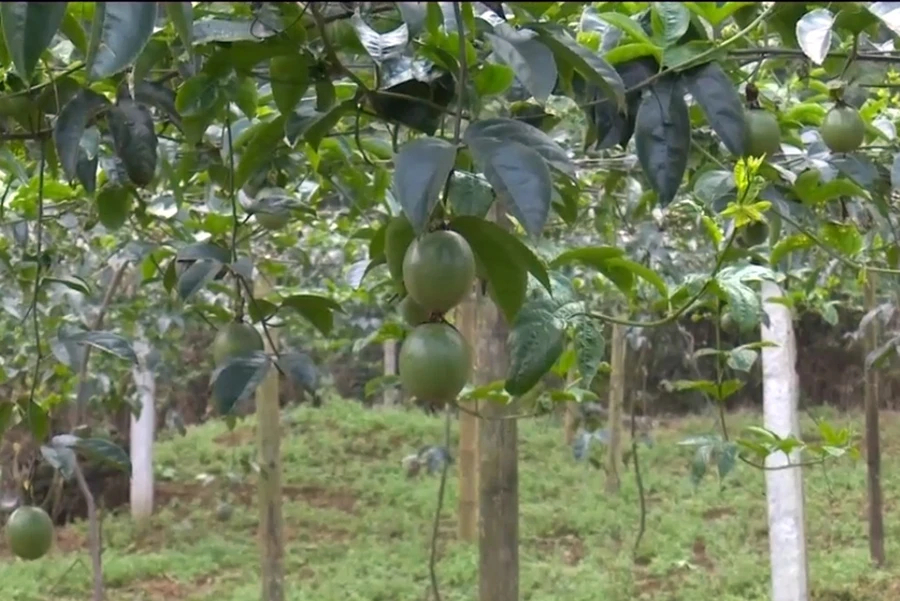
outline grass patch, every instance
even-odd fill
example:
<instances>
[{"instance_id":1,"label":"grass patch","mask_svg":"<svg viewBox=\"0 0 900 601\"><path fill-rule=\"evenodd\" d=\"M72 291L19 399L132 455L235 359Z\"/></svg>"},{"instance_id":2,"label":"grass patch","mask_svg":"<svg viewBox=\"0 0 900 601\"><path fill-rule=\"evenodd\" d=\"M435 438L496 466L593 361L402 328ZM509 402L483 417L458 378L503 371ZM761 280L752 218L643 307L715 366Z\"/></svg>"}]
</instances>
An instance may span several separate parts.
<instances>
[{"instance_id":1,"label":"grass patch","mask_svg":"<svg viewBox=\"0 0 900 601\"><path fill-rule=\"evenodd\" d=\"M521 599L531 601L569 601L714 598L721 601L767 601L769 597L768 545L763 474L741 464L722 486L710 476L695 490L688 478L690 451L674 444L684 436L708 432L715 425L712 417L675 420L654 434L655 446L640 450L648 502L647 532L636 560L630 554L639 518L636 487L629 471L624 476L621 494L611 498L603 493L603 473L573 460L562 442L561 426L553 420L523 422L520 428ZM412 411L368 411L351 402L334 402L321 409L298 409L285 414L283 439L286 539L287 598L293 601L424 601L429 599L428 568L429 538L439 478L407 479L399 466L402 457L423 445L441 442L443 421ZM250 419L229 433L220 422L191 429L188 435L157 444L157 513L147 527L136 529L125 513L104 518L104 561L109 601L255 601L259 598L254 471L254 425ZM813 601L894 601L900 597L900 561L881 571L870 568L866 535L865 464L842 459L827 469L806 470L807 536ZM0 545L0 593L17 601L81 601L89 596L90 578L84 522L59 530L55 550L38 562L14 561ZM472 600L477 590L477 549L455 541L456 470L451 471L441 530L439 576L445 601ZM882 422L888 560L897 555L900 526L891 519L900 488L900 478L890 468L900 449L900 417L886 412ZM730 416L731 431L760 419L743 413ZM228 521L218 521L215 508L224 500L235 508ZM834 421L862 426L856 417L836 416Z\"/></svg>"}]
</instances>

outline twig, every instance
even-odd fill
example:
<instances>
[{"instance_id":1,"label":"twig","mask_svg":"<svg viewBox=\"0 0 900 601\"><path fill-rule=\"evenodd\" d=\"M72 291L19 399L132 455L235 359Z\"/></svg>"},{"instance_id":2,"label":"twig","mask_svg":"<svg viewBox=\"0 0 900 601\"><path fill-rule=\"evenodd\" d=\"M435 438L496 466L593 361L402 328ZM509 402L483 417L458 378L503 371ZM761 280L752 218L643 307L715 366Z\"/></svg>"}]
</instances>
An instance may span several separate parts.
<instances>
[{"instance_id":1,"label":"twig","mask_svg":"<svg viewBox=\"0 0 900 601\"><path fill-rule=\"evenodd\" d=\"M806 59L806 56L801 49L758 47L760 48L751 48L730 50L728 53L729 57L738 58L771 58L775 57L796 58ZM900 56L880 53L864 53L856 53L854 57L854 61L879 62L900 63ZM828 58L850 58L853 52L828 52Z\"/></svg>"},{"instance_id":2,"label":"twig","mask_svg":"<svg viewBox=\"0 0 900 601\"><path fill-rule=\"evenodd\" d=\"M93 601L103 601L105 596L102 568L102 545L100 524L98 520L95 499L88 486L77 458L73 463L74 475L79 488L86 502L89 526L89 549L92 563L93 581Z\"/></svg>"},{"instance_id":3,"label":"twig","mask_svg":"<svg viewBox=\"0 0 900 601\"><path fill-rule=\"evenodd\" d=\"M227 113L226 120L229 164L228 193L231 205L232 215L232 226L230 250L232 264L237 263L237 244L238 230L240 223L237 211L237 203L235 185L235 165L230 108ZM235 319L239 322L243 322L244 302L240 282L236 279L235 282Z\"/></svg>"},{"instance_id":4,"label":"twig","mask_svg":"<svg viewBox=\"0 0 900 601\"><path fill-rule=\"evenodd\" d=\"M115 270L103 298L97 315L89 330L96 331L102 328L104 320L112 299L121 282L129 262L126 260ZM74 423L69 425L76 426L83 418L82 411L87 391L87 371L92 348L90 345L85 345L83 358L79 370Z\"/></svg>"},{"instance_id":5,"label":"twig","mask_svg":"<svg viewBox=\"0 0 900 601\"><path fill-rule=\"evenodd\" d=\"M825 464L825 458L818 459L810 461L803 461L796 463L790 463L780 466L768 466L751 461L740 455L737 458L746 464L764 471L777 471L795 468L809 467Z\"/></svg>"},{"instance_id":6,"label":"twig","mask_svg":"<svg viewBox=\"0 0 900 601\"><path fill-rule=\"evenodd\" d=\"M436 567L437 565L437 546L441 515L443 506L450 461L449 459L444 462L442 470L437 502L433 522L429 563L429 572L434 601L441 601L442 598L440 593ZM445 432L444 441L445 449L449 450L451 442L451 414L449 403L445 408Z\"/></svg>"}]
</instances>

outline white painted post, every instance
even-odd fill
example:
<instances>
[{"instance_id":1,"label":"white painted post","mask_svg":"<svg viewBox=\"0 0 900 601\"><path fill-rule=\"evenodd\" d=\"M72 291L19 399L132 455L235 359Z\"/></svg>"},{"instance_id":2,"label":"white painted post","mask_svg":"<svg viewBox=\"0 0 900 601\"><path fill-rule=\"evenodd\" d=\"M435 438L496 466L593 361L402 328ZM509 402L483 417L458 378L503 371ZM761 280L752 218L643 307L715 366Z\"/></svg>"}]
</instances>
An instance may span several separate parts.
<instances>
[{"instance_id":1,"label":"white painted post","mask_svg":"<svg viewBox=\"0 0 900 601\"><path fill-rule=\"evenodd\" d=\"M151 349L150 345L143 341L136 341L135 348L140 362L131 369L141 410L137 418L132 413L130 431L130 454L132 465L132 473L130 487L130 505L132 517L138 521L149 517L153 511L154 484L153 463L153 449L155 430L155 375L146 363Z\"/></svg>"},{"instance_id":2,"label":"white painted post","mask_svg":"<svg viewBox=\"0 0 900 601\"><path fill-rule=\"evenodd\" d=\"M772 601L808 601L808 587L802 468L772 469L800 461L799 452L792 453L790 459L780 452L767 457L766 492L767 496L772 592ZM797 354L791 312L785 305L767 300L774 297L782 297L783 293L777 283L763 280L762 287L763 308L768 317L769 326L761 326L761 340L774 342L778 347L762 348L764 422L766 427L780 436L799 435L798 405L799 401L799 381L796 369Z\"/></svg>"}]
</instances>

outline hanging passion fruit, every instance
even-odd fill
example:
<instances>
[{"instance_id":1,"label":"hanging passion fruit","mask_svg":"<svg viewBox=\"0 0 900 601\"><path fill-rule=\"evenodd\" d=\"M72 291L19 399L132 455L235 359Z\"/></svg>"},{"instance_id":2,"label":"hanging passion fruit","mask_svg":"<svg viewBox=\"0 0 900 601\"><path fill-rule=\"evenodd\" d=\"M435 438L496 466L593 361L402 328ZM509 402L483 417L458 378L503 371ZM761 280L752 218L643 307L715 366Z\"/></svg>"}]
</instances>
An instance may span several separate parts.
<instances>
[{"instance_id":1,"label":"hanging passion fruit","mask_svg":"<svg viewBox=\"0 0 900 601\"><path fill-rule=\"evenodd\" d=\"M826 115L819 129L820 136L826 145L832 152L839 153L851 152L857 149L862 145L865 135L865 123L856 109L840 102L832 108Z\"/></svg>"},{"instance_id":2,"label":"hanging passion fruit","mask_svg":"<svg viewBox=\"0 0 900 601\"><path fill-rule=\"evenodd\" d=\"M420 400L436 403L443 403L453 400L465 386L471 373L472 363L471 351L465 338L454 328L444 323L427 323L417 326L405 339L399 352L398 370L401 383L406 391Z\"/></svg>"},{"instance_id":3,"label":"hanging passion fruit","mask_svg":"<svg viewBox=\"0 0 900 601\"><path fill-rule=\"evenodd\" d=\"M765 156L770 157L781 152L781 133L777 118L771 113L759 108L750 108L745 111L746 127L746 155L754 157Z\"/></svg>"},{"instance_id":4,"label":"hanging passion fruit","mask_svg":"<svg viewBox=\"0 0 900 601\"><path fill-rule=\"evenodd\" d=\"M422 308L429 312L443 313L454 307L469 293L476 274L476 267L474 254L465 238L455 232L447 230L439 230L427 234L413 241L405 254L403 265L403 280L408 293Z\"/></svg>"}]
</instances>

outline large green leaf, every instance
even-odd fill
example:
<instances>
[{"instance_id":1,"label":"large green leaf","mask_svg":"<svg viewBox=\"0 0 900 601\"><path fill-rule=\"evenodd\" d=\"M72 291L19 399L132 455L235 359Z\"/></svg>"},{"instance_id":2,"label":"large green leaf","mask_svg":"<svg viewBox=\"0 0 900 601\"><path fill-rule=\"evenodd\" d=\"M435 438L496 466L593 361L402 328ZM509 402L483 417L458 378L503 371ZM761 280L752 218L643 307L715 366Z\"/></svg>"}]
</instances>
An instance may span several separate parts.
<instances>
[{"instance_id":1,"label":"large green leaf","mask_svg":"<svg viewBox=\"0 0 900 601\"><path fill-rule=\"evenodd\" d=\"M233 357L216 369L211 378L212 395L220 414L225 415L229 414L236 404L249 398L265 377L271 365L269 357L263 351L255 351L249 354Z\"/></svg>"},{"instance_id":2,"label":"large green leaf","mask_svg":"<svg viewBox=\"0 0 900 601\"><path fill-rule=\"evenodd\" d=\"M127 187L109 184L103 187L96 196L96 203L99 220L104 227L112 232L124 226L131 214L132 208L132 197Z\"/></svg>"},{"instance_id":3,"label":"large green leaf","mask_svg":"<svg viewBox=\"0 0 900 601\"><path fill-rule=\"evenodd\" d=\"M682 73L682 80L690 93L703 110L710 125L719 136L726 148L735 156L743 156L746 137L746 127L743 106L736 88L717 62L710 62Z\"/></svg>"},{"instance_id":4,"label":"large green leaf","mask_svg":"<svg viewBox=\"0 0 900 601\"><path fill-rule=\"evenodd\" d=\"M476 138L470 140L470 149L477 165L497 194L510 202L508 208L529 234L539 236L548 218L552 196L552 180L548 166L542 156L534 149L514 141L501 142L491 138Z\"/></svg>"},{"instance_id":5,"label":"large green leaf","mask_svg":"<svg viewBox=\"0 0 900 601\"><path fill-rule=\"evenodd\" d=\"M103 96L89 89L83 89L64 106L58 117L53 130L53 137L61 165L64 173L69 180L73 180L77 175L78 160L82 153L80 145L89 121L93 119L101 109L110 106L110 102Z\"/></svg>"},{"instance_id":6,"label":"large green leaf","mask_svg":"<svg viewBox=\"0 0 900 601\"><path fill-rule=\"evenodd\" d=\"M448 194L448 200L454 215L469 215L481 218L486 216L494 200L494 193L488 182L481 175L463 171L454 171L451 177Z\"/></svg>"},{"instance_id":7,"label":"large green leaf","mask_svg":"<svg viewBox=\"0 0 900 601\"><path fill-rule=\"evenodd\" d=\"M177 34L188 53L192 53L193 21L193 11L192 2L165 2L164 5Z\"/></svg>"},{"instance_id":8,"label":"large green leaf","mask_svg":"<svg viewBox=\"0 0 900 601\"><path fill-rule=\"evenodd\" d=\"M423 232L454 167L457 151L455 147L447 141L437 138L419 138L403 145L394 160L393 188L398 201L417 234Z\"/></svg>"},{"instance_id":9,"label":"large green leaf","mask_svg":"<svg viewBox=\"0 0 900 601\"><path fill-rule=\"evenodd\" d=\"M467 127L464 136L464 143L471 145L473 140L487 138L492 138L500 142L515 141L536 151L553 167L561 172L574 177L575 173L575 166L568 154L558 143L541 130L518 120L499 118L492 118L473 122Z\"/></svg>"},{"instance_id":10,"label":"large green leaf","mask_svg":"<svg viewBox=\"0 0 900 601\"><path fill-rule=\"evenodd\" d=\"M129 361L135 364L139 363L138 362L137 356L130 342L122 336L111 332L103 331L85 331L72 334L66 338L66 342L91 346L101 351Z\"/></svg>"},{"instance_id":11,"label":"large green leaf","mask_svg":"<svg viewBox=\"0 0 900 601\"><path fill-rule=\"evenodd\" d=\"M660 204L665 207L674 200L686 169L690 150L691 130L689 111L684 99L682 90L677 80L671 77L664 77L652 85L645 94L637 114L635 129L635 141L637 154L643 171L659 198Z\"/></svg>"},{"instance_id":12,"label":"large green leaf","mask_svg":"<svg viewBox=\"0 0 900 601\"><path fill-rule=\"evenodd\" d=\"M304 53L297 53L292 55L275 57L270 60L269 73L271 79L272 95L276 105L282 114L288 114L292 112L302 98L310 83L310 63L308 55Z\"/></svg>"},{"instance_id":13,"label":"large green leaf","mask_svg":"<svg viewBox=\"0 0 900 601\"><path fill-rule=\"evenodd\" d=\"M282 306L291 308L299 313L320 331L324 335L328 335L333 327L333 311L342 311L341 306L332 299L316 295L303 294L290 296L282 300Z\"/></svg>"},{"instance_id":14,"label":"large green leaf","mask_svg":"<svg viewBox=\"0 0 900 601\"><path fill-rule=\"evenodd\" d=\"M652 15L651 20L660 39L668 46L677 43L688 30L690 23L690 13L682 2L654 2L652 6Z\"/></svg>"},{"instance_id":15,"label":"large green leaf","mask_svg":"<svg viewBox=\"0 0 900 601\"><path fill-rule=\"evenodd\" d=\"M510 362L506 380L505 389L509 394L518 396L529 392L551 368L563 352L565 345L565 323L555 315L545 302L528 302L523 306L511 328L508 343Z\"/></svg>"},{"instance_id":16,"label":"large green leaf","mask_svg":"<svg viewBox=\"0 0 900 601\"><path fill-rule=\"evenodd\" d=\"M517 77L538 102L546 102L556 85L558 72L552 51L538 39L535 33L529 30L516 31L508 23L500 23L495 27L494 34L485 34L486 38L490 41L495 55L506 64L513 69Z\"/></svg>"},{"instance_id":17,"label":"large green leaf","mask_svg":"<svg viewBox=\"0 0 900 601\"><path fill-rule=\"evenodd\" d=\"M93 462L107 465L128 473L131 471L131 464L130 457L122 447L109 440L101 438L78 438L74 448L82 453Z\"/></svg>"},{"instance_id":18,"label":"large green leaf","mask_svg":"<svg viewBox=\"0 0 900 601\"><path fill-rule=\"evenodd\" d=\"M573 342L577 360L578 369L581 377L580 388L590 389L592 382L605 355L606 344L601 325L595 320L585 316L580 316L572 319L574 329Z\"/></svg>"},{"instance_id":19,"label":"large green leaf","mask_svg":"<svg viewBox=\"0 0 900 601\"><path fill-rule=\"evenodd\" d=\"M122 99L108 111L107 116L110 131L116 153L124 166L130 180L139 187L147 187L154 177L158 158L157 152L158 142L151 113L146 107L129 99Z\"/></svg>"},{"instance_id":20,"label":"large green leaf","mask_svg":"<svg viewBox=\"0 0 900 601\"><path fill-rule=\"evenodd\" d=\"M464 237L472 248L474 253L480 257L489 255L501 257L504 261L518 263L519 267L526 270L550 292L551 283L545 266L525 245L514 236L496 224L473 216L460 216L454 218L450 223L449 227ZM485 262L484 267L488 269L489 265ZM493 258L489 258L487 262L493 262Z\"/></svg>"},{"instance_id":21,"label":"large green leaf","mask_svg":"<svg viewBox=\"0 0 900 601\"><path fill-rule=\"evenodd\" d=\"M137 58L152 35L157 17L157 2L97 2L95 9L90 42L86 59L86 67L89 78L93 80L100 79L116 74L126 68Z\"/></svg>"},{"instance_id":22,"label":"large green leaf","mask_svg":"<svg viewBox=\"0 0 900 601\"><path fill-rule=\"evenodd\" d=\"M315 364L309 355L301 352L292 352L282 352L276 361L276 365L287 375L290 377L306 391L313 395L317 392L319 385L319 373Z\"/></svg>"},{"instance_id":23,"label":"large green leaf","mask_svg":"<svg viewBox=\"0 0 900 601\"><path fill-rule=\"evenodd\" d=\"M796 36L799 44L805 55L816 65L822 65L831 48L832 32L834 21L834 14L826 8L816 8L803 16L796 24Z\"/></svg>"},{"instance_id":24,"label":"large green leaf","mask_svg":"<svg viewBox=\"0 0 900 601\"><path fill-rule=\"evenodd\" d=\"M0 7L0 18L7 49L18 74L24 82L29 82L43 52L47 49L58 30L66 14L67 2L1 2Z\"/></svg>"},{"instance_id":25,"label":"large green leaf","mask_svg":"<svg viewBox=\"0 0 900 601\"><path fill-rule=\"evenodd\" d=\"M543 28L541 32L541 40L550 47L558 58L570 65L588 81L595 84L610 97L615 99L617 108L624 111L626 106L625 95L625 86L618 72L597 54L580 44L566 33L555 28L551 29Z\"/></svg>"}]
</instances>

